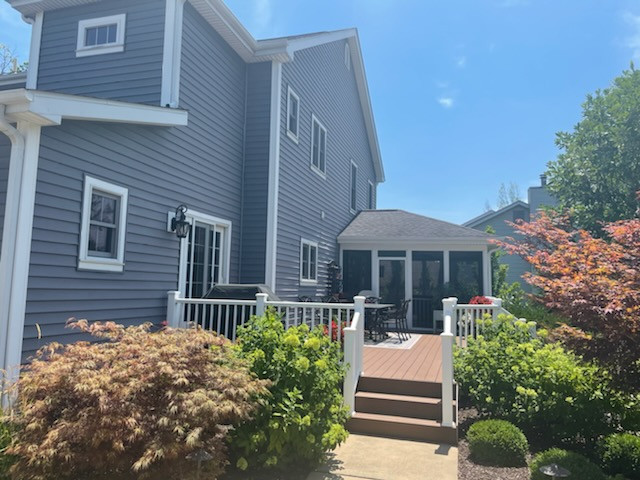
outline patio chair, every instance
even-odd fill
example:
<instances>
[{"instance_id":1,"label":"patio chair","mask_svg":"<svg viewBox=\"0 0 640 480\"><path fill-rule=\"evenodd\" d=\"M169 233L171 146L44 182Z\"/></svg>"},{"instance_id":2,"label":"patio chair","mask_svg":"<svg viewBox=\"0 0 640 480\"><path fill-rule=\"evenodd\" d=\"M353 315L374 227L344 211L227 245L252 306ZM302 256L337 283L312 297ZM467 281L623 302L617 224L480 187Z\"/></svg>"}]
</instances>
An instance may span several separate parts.
<instances>
[{"instance_id":1,"label":"patio chair","mask_svg":"<svg viewBox=\"0 0 640 480\"><path fill-rule=\"evenodd\" d=\"M394 309L389 312L386 318L381 320L381 324L382 330L391 331L395 331L401 343L411 338L408 328L407 315L408 307L411 300L408 300L404 300Z\"/></svg>"}]
</instances>

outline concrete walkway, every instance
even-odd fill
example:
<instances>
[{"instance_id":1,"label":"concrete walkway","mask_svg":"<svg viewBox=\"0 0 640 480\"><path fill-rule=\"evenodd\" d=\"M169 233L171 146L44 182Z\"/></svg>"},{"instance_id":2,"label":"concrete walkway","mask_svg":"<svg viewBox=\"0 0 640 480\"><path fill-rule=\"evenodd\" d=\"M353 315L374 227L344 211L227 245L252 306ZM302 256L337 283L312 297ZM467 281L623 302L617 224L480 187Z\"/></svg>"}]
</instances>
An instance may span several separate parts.
<instances>
[{"instance_id":1,"label":"concrete walkway","mask_svg":"<svg viewBox=\"0 0 640 480\"><path fill-rule=\"evenodd\" d=\"M308 476L308 480L457 480L458 451L456 447L418 442L361 435L351 434L346 442L333 452L327 462Z\"/></svg>"}]
</instances>

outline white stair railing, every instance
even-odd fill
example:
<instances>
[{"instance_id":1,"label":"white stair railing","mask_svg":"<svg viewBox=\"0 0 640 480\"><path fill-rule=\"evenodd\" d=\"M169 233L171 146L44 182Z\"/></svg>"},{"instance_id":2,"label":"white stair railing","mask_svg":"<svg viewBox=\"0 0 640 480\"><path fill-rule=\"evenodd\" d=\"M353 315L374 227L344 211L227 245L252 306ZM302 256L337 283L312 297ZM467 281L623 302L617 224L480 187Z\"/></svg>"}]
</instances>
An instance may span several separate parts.
<instances>
[{"instance_id":1,"label":"white stair railing","mask_svg":"<svg viewBox=\"0 0 640 480\"><path fill-rule=\"evenodd\" d=\"M350 326L344 329L344 361L347 369L344 380L343 394L344 398L344 404L352 414L355 410L355 396L359 379L363 372L364 334L365 308L365 297L359 296L354 297L354 311L352 320Z\"/></svg>"}]
</instances>

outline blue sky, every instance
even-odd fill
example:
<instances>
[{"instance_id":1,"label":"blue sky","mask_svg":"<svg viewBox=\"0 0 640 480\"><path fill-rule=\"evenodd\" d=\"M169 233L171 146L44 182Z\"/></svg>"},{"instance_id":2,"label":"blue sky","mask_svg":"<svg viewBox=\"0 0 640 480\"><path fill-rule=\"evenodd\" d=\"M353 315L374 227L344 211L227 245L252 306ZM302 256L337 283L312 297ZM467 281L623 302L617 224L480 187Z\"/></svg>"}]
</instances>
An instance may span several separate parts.
<instances>
[{"instance_id":1,"label":"blue sky","mask_svg":"<svg viewBox=\"0 0 640 480\"><path fill-rule=\"evenodd\" d=\"M353 27L359 29L387 179L379 188L378 208L400 208L459 223L483 212L486 200L495 205L499 184L517 182L524 197L529 186L537 184L547 162L556 157L555 132L570 129L580 118L580 106L586 94L605 87L634 59L640 64L640 2L634 0L325 0L228 0L228 5L256 38ZM10 45L25 60L28 54L29 28L5 2L0 0L0 42Z\"/></svg>"}]
</instances>

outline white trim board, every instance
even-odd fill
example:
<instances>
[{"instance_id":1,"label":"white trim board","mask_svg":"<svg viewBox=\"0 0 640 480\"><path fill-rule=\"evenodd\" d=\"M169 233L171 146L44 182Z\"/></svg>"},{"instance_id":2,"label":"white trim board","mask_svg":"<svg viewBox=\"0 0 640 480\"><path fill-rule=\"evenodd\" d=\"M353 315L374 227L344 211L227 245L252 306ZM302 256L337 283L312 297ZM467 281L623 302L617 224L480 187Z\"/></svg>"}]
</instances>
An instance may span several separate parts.
<instances>
[{"instance_id":1,"label":"white trim board","mask_svg":"<svg viewBox=\"0 0 640 480\"><path fill-rule=\"evenodd\" d=\"M31 22L32 26L31 39L29 57L29 63L27 69L27 75L26 88L31 89L36 89L37 85L39 68L40 52L41 47L43 22L44 12L38 12L35 16L34 20Z\"/></svg>"},{"instance_id":2,"label":"white trim board","mask_svg":"<svg viewBox=\"0 0 640 480\"><path fill-rule=\"evenodd\" d=\"M27 121L44 126L60 125L63 119L138 124L156 126L186 126L188 122L188 115L186 111L125 102L34 90L18 89L0 91L0 105L5 105L5 116L12 121Z\"/></svg>"},{"instance_id":3,"label":"white trim board","mask_svg":"<svg viewBox=\"0 0 640 480\"><path fill-rule=\"evenodd\" d=\"M274 61L272 65L271 77L270 120L269 165L267 212L267 222L265 268L265 284L270 287L272 291L276 291L277 242L278 228L278 202L279 180L280 144L281 122L282 69L282 63Z\"/></svg>"},{"instance_id":4,"label":"white trim board","mask_svg":"<svg viewBox=\"0 0 640 480\"><path fill-rule=\"evenodd\" d=\"M186 0L166 0L164 40L162 71L161 96L160 106L166 107L177 108L179 105L182 41L184 5Z\"/></svg>"}]
</instances>

